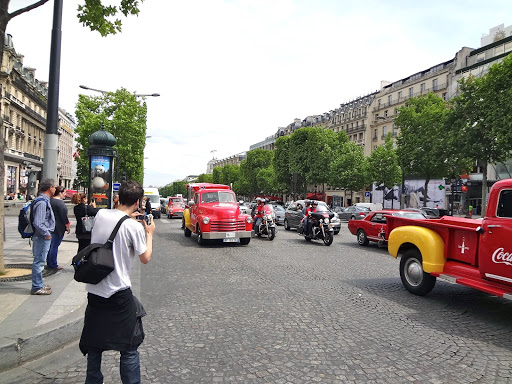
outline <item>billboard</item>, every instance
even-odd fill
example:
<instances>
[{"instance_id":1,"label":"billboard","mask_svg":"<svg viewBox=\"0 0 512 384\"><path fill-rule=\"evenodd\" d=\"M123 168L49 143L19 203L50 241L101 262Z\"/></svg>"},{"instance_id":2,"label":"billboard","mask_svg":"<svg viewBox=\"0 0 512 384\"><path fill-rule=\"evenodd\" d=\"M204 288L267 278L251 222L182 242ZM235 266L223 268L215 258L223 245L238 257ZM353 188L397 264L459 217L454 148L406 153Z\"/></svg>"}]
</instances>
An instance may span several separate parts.
<instances>
[{"instance_id":1,"label":"billboard","mask_svg":"<svg viewBox=\"0 0 512 384\"><path fill-rule=\"evenodd\" d=\"M425 194L425 179L420 179L418 180L405 180L405 208L418 208L423 207L423 202L426 198L426 206L433 208L437 206L441 208L445 208L445 197L446 199L445 189L439 190L440 185L444 186L444 180L441 179L431 180L428 185L428 192L426 197ZM392 189L385 187L373 185L373 203L383 203L383 208L392 208L396 209L400 207L400 203L401 187L396 186Z\"/></svg>"}]
</instances>

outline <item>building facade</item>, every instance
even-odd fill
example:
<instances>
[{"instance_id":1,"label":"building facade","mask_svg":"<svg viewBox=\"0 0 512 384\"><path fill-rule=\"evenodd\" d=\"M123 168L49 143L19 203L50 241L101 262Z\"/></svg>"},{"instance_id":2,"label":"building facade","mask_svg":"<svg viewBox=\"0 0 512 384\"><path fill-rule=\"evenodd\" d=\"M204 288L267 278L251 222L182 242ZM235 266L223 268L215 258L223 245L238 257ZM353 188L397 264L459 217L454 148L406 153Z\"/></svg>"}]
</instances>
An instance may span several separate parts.
<instances>
[{"instance_id":1,"label":"building facade","mask_svg":"<svg viewBox=\"0 0 512 384\"><path fill-rule=\"evenodd\" d=\"M46 109L48 88L46 83L35 79L35 69L23 66L23 55L17 53L13 47L11 35L6 35L2 65L0 72L2 125L5 143L4 152L4 160L5 174L3 194L15 193L36 193L37 172L42 171L44 142L46 127Z\"/></svg>"},{"instance_id":2,"label":"building facade","mask_svg":"<svg viewBox=\"0 0 512 384\"><path fill-rule=\"evenodd\" d=\"M72 189L73 180L76 176L76 167L73 167L74 163L73 156L76 145L74 141L74 133L76 126L73 116L59 107L58 132L59 136L58 143L58 148L57 171L59 185L63 186L66 189ZM74 168L75 173L72 172Z\"/></svg>"}]
</instances>

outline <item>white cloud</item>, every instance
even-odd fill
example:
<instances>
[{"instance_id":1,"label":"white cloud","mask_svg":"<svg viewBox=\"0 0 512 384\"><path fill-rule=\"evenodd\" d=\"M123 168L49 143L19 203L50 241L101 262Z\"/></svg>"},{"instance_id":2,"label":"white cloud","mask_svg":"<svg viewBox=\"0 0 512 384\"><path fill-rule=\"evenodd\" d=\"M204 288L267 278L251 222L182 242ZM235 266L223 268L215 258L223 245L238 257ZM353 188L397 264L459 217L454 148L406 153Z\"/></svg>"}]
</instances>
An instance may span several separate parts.
<instances>
[{"instance_id":1,"label":"white cloud","mask_svg":"<svg viewBox=\"0 0 512 384\"><path fill-rule=\"evenodd\" d=\"M218 158L227 157L245 150L298 118L330 111L341 103L379 89L381 80L394 81L452 58L462 46L479 47L480 36L501 23L510 24L511 5L508 0L482 2L461 0L448 2L436 0L426 3L397 0L360 2L279 0L225 0L167 1L145 0L138 17L123 19L123 33L105 38L81 26L76 18L76 3L65 0L63 10L60 106L73 113L79 93L94 94L78 88L80 84L104 90L115 90L122 87L137 93L161 93L159 98L148 98L148 135L145 165L145 183L160 186L189 175L203 173L214 149ZM36 68L36 78L47 81L52 24L53 1L13 19L6 29L13 37L15 49L25 56L24 64ZM17 9L34 1L12 0L9 9Z\"/></svg>"}]
</instances>

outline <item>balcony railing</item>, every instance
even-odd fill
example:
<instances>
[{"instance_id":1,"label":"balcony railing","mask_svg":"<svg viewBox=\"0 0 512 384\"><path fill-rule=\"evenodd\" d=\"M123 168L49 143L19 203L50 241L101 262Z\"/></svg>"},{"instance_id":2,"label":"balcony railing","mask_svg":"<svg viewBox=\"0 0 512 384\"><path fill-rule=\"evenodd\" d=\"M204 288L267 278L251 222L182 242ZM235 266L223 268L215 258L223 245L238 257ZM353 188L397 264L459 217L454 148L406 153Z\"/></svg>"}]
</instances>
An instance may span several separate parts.
<instances>
[{"instance_id":1,"label":"balcony railing","mask_svg":"<svg viewBox=\"0 0 512 384\"><path fill-rule=\"evenodd\" d=\"M440 84L435 87L431 88L428 88L422 91L415 93L411 96L410 95L392 100L390 103L382 103L378 105L373 108L373 111L376 111L387 108L394 105L404 102L408 99L412 97L416 97L421 95L425 95L431 92L438 92L448 88L448 84L446 83L442 84Z\"/></svg>"}]
</instances>

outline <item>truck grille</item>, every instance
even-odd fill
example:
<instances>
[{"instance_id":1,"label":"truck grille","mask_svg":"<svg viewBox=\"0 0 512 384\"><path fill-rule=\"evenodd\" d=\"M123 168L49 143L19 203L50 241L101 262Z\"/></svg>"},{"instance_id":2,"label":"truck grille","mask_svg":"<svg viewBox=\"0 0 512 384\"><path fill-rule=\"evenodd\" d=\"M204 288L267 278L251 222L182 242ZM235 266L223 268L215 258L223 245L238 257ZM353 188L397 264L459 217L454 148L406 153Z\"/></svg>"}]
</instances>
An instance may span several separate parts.
<instances>
[{"instance_id":1,"label":"truck grille","mask_svg":"<svg viewBox=\"0 0 512 384\"><path fill-rule=\"evenodd\" d=\"M245 231L246 229L244 220L239 220L231 219L229 220L218 220L210 222L210 228L211 232L224 232Z\"/></svg>"}]
</instances>

